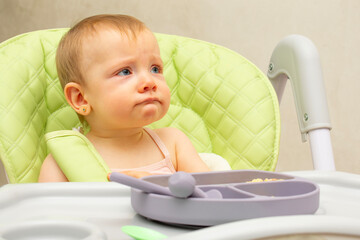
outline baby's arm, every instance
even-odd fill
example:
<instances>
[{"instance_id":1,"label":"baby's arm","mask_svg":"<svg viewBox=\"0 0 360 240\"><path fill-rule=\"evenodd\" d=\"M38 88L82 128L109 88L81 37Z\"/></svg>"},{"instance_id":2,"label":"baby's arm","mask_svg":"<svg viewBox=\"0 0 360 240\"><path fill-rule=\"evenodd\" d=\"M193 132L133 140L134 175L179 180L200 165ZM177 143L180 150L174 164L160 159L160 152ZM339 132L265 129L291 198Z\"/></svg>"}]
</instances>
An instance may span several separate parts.
<instances>
[{"instance_id":1,"label":"baby's arm","mask_svg":"<svg viewBox=\"0 0 360 240\"><path fill-rule=\"evenodd\" d=\"M181 131L177 129L171 129L173 130L176 137L176 141L175 150L177 162L177 171L194 172L201 172L210 171L209 167L202 161L198 153L189 138Z\"/></svg>"},{"instance_id":2,"label":"baby's arm","mask_svg":"<svg viewBox=\"0 0 360 240\"><path fill-rule=\"evenodd\" d=\"M68 182L68 180L61 170L60 168L51 154L47 156L43 163L41 168L39 177L38 182Z\"/></svg>"}]
</instances>

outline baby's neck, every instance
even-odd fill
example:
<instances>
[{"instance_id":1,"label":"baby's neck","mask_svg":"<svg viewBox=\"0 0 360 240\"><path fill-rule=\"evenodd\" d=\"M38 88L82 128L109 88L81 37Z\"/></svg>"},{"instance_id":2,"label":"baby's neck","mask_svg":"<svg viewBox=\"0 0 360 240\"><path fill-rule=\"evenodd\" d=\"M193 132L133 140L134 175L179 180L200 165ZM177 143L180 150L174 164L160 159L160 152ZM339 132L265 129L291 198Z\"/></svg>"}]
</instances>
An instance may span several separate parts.
<instances>
[{"instance_id":1,"label":"baby's neck","mask_svg":"<svg viewBox=\"0 0 360 240\"><path fill-rule=\"evenodd\" d=\"M133 145L141 141L143 137L144 131L142 127L140 128L125 129L114 131L114 130L106 132L102 131L102 132L91 130L86 136L90 141L94 143L98 143L100 142L104 144L116 144L129 145Z\"/></svg>"}]
</instances>

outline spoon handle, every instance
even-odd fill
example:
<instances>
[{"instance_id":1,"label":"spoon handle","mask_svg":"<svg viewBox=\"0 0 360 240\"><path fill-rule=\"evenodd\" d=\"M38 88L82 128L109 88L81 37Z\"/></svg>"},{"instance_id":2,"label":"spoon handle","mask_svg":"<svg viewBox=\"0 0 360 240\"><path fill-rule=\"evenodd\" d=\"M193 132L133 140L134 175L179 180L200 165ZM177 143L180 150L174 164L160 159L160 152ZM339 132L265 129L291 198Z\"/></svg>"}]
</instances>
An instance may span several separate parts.
<instances>
[{"instance_id":1,"label":"spoon handle","mask_svg":"<svg viewBox=\"0 0 360 240\"><path fill-rule=\"evenodd\" d=\"M172 195L168 188L163 187L153 183L133 177L118 172L114 172L110 174L109 179L111 181L117 182L143 191L147 193L152 193L172 196Z\"/></svg>"}]
</instances>

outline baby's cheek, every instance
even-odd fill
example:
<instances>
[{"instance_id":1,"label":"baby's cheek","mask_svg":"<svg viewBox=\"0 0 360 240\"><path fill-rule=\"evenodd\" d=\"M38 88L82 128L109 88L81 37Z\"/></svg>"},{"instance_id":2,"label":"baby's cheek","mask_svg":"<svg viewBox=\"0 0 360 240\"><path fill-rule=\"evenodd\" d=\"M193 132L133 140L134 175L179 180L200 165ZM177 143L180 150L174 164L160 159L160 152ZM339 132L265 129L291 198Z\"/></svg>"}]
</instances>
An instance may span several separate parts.
<instances>
[{"instance_id":1,"label":"baby's cheek","mask_svg":"<svg viewBox=\"0 0 360 240\"><path fill-rule=\"evenodd\" d=\"M170 90L166 83L165 82L166 86L164 88L164 95L166 100L170 103L170 101L171 95Z\"/></svg>"},{"instance_id":2,"label":"baby's cheek","mask_svg":"<svg viewBox=\"0 0 360 240\"><path fill-rule=\"evenodd\" d=\"M163 104L164 105L164 109L165 113L167 112L170 105L170 99L171 97L170 92L165 96L165 100Z\"/></svg>"}]
</instances>

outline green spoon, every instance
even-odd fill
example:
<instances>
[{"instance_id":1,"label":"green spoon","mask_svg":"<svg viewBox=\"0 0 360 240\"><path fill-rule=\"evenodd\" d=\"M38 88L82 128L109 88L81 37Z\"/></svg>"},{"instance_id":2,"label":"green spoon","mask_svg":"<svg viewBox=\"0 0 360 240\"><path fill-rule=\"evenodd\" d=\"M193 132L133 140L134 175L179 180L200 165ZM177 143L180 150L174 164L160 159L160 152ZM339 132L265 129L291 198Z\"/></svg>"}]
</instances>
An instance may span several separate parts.
<instances>
[{"instance_id":1,"label":"green spoon","mask_svg":"<svg viewBox=\"0 0 360 240\"><path fill-rule=\"evenodd\" d=\"M147 228L137 226L133 226L127 225L129 226L123 226L121 229L122 231L130 236L136 240L160 240L165 239L168 237L158 232Z\"/></svg>"}]
</instances>

